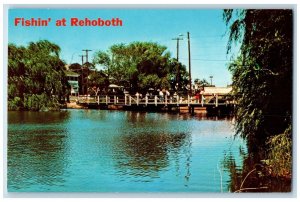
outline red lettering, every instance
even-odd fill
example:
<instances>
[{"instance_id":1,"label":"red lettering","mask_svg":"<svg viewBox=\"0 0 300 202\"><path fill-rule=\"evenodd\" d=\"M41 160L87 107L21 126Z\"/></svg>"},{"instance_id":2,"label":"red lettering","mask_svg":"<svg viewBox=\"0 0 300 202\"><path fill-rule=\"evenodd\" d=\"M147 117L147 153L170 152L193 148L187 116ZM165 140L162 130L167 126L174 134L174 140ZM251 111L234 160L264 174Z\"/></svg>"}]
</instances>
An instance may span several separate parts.
<instances>
[{"instance_id":1,"label":"red lettering","mask_svg":"<svg viewBox=\"0 0 300 202\"><path fill-rule=\"evenodd\" d=\"M71 18L71 26L79 26L77 25L78 21L78 18Z\"/></svg>"},{"instance_id":2,"label":"red lettering","mask_svg":"<svg viewBox=\"0 0 300 202\"><path fill-rule=\"evenodd\" d=\"M83 19L85 20L80 20L77 18L71 18L71 26L122 26L122 20L121 20L118 18L113 18L110 20L104 20L100 18L94 19L92 20L88 18Z\"/></svg>"},{"instance_id":3,"label":"red lettering","mask_svg":"<svg viewBox=\"0 0 300 202\"><path fill-rule=\"evenodd\" d=\"M16 27L20 22L21 20L21 18L15 18L14 24L15 24Z\"/></svg>"}]
</instances>

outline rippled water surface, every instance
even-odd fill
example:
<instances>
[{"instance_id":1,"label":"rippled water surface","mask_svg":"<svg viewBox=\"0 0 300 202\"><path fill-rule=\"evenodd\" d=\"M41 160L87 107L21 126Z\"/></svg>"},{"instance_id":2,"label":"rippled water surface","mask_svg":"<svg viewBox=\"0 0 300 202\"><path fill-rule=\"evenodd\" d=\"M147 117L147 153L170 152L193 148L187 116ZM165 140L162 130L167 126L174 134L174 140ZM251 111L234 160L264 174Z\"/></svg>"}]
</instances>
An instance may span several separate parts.
<instances>
[{"instance_id":1,"label":"rippled water surface","mask_svg":"<svg viewBox=\"0 0 300 202\"><path fill-rule=\"evenodd\" d=\"M60 112L8 112L8 155L7 159L8 169L8 192L15 192L154 192L228 192L229 172L224 166L224 158L235 158L237 165L242 164L240 152L245 150L245 143L241 140L233 137L234 133L232 124L230 119L205 118L179 114L155 113L94 110L69 110Z\"/></svg>"}]
</instances>

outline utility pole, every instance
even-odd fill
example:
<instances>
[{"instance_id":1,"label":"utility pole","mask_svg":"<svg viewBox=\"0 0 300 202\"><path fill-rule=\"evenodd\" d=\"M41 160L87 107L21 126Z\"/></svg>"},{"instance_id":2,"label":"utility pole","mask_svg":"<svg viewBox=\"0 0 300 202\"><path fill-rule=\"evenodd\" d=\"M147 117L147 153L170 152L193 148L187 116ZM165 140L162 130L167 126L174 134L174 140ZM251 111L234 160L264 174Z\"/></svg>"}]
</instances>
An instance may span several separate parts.
<instances>
[{"instance_id":1,"label":"utility pole","mask_svg":"<svg viewBox=\"0 0 300 202\"><path fill-rule=\"evenodd\" d=\"M83 61L84 55L79 55L80 58L81 56L82 65L80 66L83 66Z\"/></svg>"},{"instance_id":2,"label":"utility pole","mask_svg":"<svg viewBox=\"0 0 300 202\"><path fill-rule=\"evenodd\" d=\"M176 58L178 62L179 60L179 40L183 40L184 39L180 37L177 37L172 39L173 40L177 40L177 57ZM178 36L183 36L181 35L180 35Z\"/></svg>"},{"instance_id":3,"label":"utility pole","mask_svg":"<svg viewBox=\"0 0 300 202\"><path fill-rule=\"evenodd\" d=\"M93 50L83 49L85 50L81 50L86 52L86 56L85 54L86 58L86 63L88 63L88 52Z\"/></svg>"},{"instance_id":4,"label":"utility pole","mask_svg":"<svg viewBox=\"0 0 300 202\"><path fill-rule=\"evenodd\" d=\"M211 85L212 87L212 82L213 76L208 77L211 79Z\"/></svg>"},{"instance_id":5,"label":"utility pole","mask_svg":"<svg viewBox=\"0 0 300 202\"><path fill-rule=\"evenodd\" d=\"M179 57L179 40L183 40L183 38L179 37L175 37L177 38L173 38L172 40L176 40L177 42L177 55L176 59L178 63L177 66L177 79L176 77L177 82L178 86L177 84L177 96L178 94L179 87L180 77L180 72ZM182 36L182 34L178 35L181 36Z\"/></svg>"},{"instance_id":6,"label":"utility pole","mask_svg":"<svg viewBox=\"0 0 300 202\"><path fill-rule=\"evenodd\" d=\"M81 51L85 51L86 55L85 53L86 59L86 63L88 63L88 52L93 50L85 49L84 49ZM86 89L87 87L86 92L87 94L88 92L88 77L86 80L87 85ZM89 68L91 68L87 65L88 70L87 77L89 74Z\"/></svg>"},{"instance_id":7,"label":"utility pole","mask_svg":"<svg viewBox=\"0 0 300 202\"><path fill-rule=\"evenodd\" d=\"M192 89L191 74L191 62L190 47L190 37L189 32L187 32L188 42L188 52L189 66L189 77L190 91L189 92L191 96L192 93Z\"/></svg>"},{"instance_id":8,"label":"utility pole","mask_svg":"<svg viewBox=\"0 0 300 202\"><path fill-rule=\"evenodd\" d=\"M84 78L83 71L83 61L84 55L79 55L79 58L80 56L82 61L81 70L81 84L82 94L84 94L84 89L83 76Z\"/></svg>"}]
</instances>

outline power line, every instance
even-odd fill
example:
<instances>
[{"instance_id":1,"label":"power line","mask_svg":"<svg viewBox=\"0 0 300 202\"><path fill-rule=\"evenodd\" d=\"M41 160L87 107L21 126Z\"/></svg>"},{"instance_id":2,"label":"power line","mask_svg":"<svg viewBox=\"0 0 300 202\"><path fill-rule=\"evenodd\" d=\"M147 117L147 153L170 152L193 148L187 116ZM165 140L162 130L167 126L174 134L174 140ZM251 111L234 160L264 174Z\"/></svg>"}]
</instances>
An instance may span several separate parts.
<instances>
[{"instance_id":1,"label":"power line","mask_svg":"<svg viewBox=\"0 0 300 202\"><path fill-rule=\"evenodd\" d=\"M225 35L206 35L208 36L202 35L203 36L199 35L195 35L197 36L190 37L191 39L196 38L217 38L227 36Z\"/></svg>"},{"instance_id":2,"label":"power line","mask_svg":"<svg viewBox=\"0 0 300 202\"><path fill-rule=\"evenodd\" d=\"M195 59L191 59L191 60L206 61L214 61L227 62L225 61L230 62L234 62L231 60L226 60L212 59L199 59L201 58L197 59L199 58L193 58ZM179 58L182 60L190 60L188 58Z\"/></svg>"}]
</instances>

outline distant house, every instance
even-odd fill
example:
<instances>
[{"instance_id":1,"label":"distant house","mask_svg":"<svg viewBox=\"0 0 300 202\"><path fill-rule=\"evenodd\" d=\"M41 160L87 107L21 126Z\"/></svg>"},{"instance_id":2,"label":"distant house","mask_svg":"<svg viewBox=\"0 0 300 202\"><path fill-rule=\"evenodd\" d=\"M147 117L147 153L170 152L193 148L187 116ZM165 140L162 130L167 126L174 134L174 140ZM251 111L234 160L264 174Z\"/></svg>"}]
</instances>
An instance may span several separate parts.
<instances>
[{"instance_id":1,"label":"distant house","mask_svg":"<svg viewBox=\"0 0 300 202\"><path fill-rule=\"evenodd\" d=\"M116 94L120 94L121 92L121 95L124 91L124 86L119 86L115 84L110 84L108 87L108 92L111 93Z\"/></svg>"},{"instance_id":2,"label":"distant house","mask_svg":"<svg viewBox=\"0 0 300 202\"><path fill-rule=\"evenodd\" d=\"M80 76L80 75L72 71L66 70L64 72L71 87L71 95L73 95L77 96L79 92L79 84L78 80Z\"/></svg>"},{"instance_id":3,"label":"distant house","mask_svg":"<svg viewBox=\"0 0 300 202\"><path fill-rule=\"evenodd\" d=\"M223 95L227 95L232 91L232 87L204 87L204 95L210 95L214 94Z\"/></svg>"},{"instance_id":4,"label":"distant house","mask_svg":"<svg viewBox=\"0 0 300 202\"><path fill-rule=\"evenodd\" d=\"M205 97L205 102L210 103L216 103L218 100L218 103L228 103L231 101L226 98L226 97L231 94L232 88L231 86L223 87L214 87L210 86L208 87L204 87L204 91L202 93Z\"/></svg>"}]
</instances>

